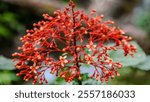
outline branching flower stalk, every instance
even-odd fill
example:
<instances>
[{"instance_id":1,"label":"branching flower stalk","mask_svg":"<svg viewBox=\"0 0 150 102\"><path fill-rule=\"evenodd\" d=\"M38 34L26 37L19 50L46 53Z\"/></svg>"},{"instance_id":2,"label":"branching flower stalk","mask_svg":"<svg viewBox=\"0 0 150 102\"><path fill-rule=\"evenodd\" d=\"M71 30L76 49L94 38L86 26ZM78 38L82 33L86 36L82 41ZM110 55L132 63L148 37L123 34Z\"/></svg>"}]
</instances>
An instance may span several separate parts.
<instances>
[{"instance_id":1,"label":"branching flower stalk","mask_svg":"<svg viewBox=\"0 0 150 102\"><path fill-rule=\"evenodd\" d=\"M72 12L73 26L73 30L72 30L74 34L74 40L73 38L74 42L74 46L77 46L76 45L76 41L77 43L76 38L76 33L75 35L76 30L75 25L76 27L75 23L76 25L76 20L74 19L76 19L74 14L74 10L75 6L73 2L71 1L70 0L70 4ZM77 68L78 72L80 72L80 68L78 59L78 55L77 48L75 47L75 56L77 56L75 59L75 62L78 69ZM81 79L81 77L79 77L79 81L78 82L80 86L82 82L80 81Z\"/></svg>"},{"instance_id":2,"label":"branching flower stalk","mask_svg":"<svg viewBox=\"0 0 150 102\"><path fill-rule=\"evenodd\" d=\"M72 0L69 1L69 7L66 7L64 11L58 10L54 12L55 18L47 14L43 14L44 20L32 25L35 27L31 30L27 30L27 34L24 37L20 38L23 44L21 47L18 47L19 52L14 53L13 55L16 62L16 68L21 71L16 75L20 76L23 75L26 82L30 79L33 79L33 84L40 83L48 83L48 82L45 76L45 71L49 69L51 74L55 74L58 77L64 78L68 82L72 82L76 77L80 85L82 78L81 74L80 67L85 64L91 65L95 68L93 73L90 77L103 82L108 82L109 78L114 78L115 76L119 76L117 69L122 67L122 64L118 62L114 62L109 55L109 51L115 51L121 48L124 52L124 56L129 55L133 56L134 53L137 52L135 46L129 43L132 38L125 35L123 31L117 27L114 26L114 22L109 20L107 21L102 21L103 15L93 17L96 11L92 10L89 16L83 12L85 11L75 10L75 5ZM57 58L51 56L55 53L61 56ZM114 44L108 44L112 42ZM62 44L62 46L59 45Z\"/></svg>"}]
</instances>

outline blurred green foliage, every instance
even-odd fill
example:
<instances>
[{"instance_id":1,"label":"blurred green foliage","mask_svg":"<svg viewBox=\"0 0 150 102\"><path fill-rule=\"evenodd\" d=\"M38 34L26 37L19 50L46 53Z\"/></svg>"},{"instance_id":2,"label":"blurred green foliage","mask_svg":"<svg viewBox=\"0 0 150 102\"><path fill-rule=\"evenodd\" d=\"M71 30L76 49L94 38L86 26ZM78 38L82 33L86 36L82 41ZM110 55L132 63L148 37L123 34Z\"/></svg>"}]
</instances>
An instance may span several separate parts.
<instances>
[{"instance_id":1,"label":"blurred green foliage","mask_svg":"<svg viewBox=\"0 0 150 102\"><path fill-rule=\"evenodd\" d=\"M120 69L119 72L121 76L117 77L116 77L113 79L109 81L109 84L114 85L150 85L150 79L149 81L150 77L150 69L149 71L141 70L135 67L127 67Z\"/></svg>"},{"instance_id":2,"label":"blurred green foliage","mask_svg":"<svg viewBox=\"0 0 150 102\"><path fill-rule=\"evenodd\" d=\"M16 84L18 80L19 82L19 77L17 77L14 70L15 70L14 64L11 59L7 58L3 57L5 56L0 56L0 84L13 84L13 82L16 82Z\"/></svg>"},{"instance_id":3,"label":"blurred green foliage","mask_svg":"<svg viewBox=\"0 0 150 102\"><path fill-rule=\"evenodd\" d=\"M8 85L18 83L19 81L19 77L17 77L14 71L0 71L0 86L1 84L5 85L3 84ZM16 83L14 83L14 82L15 82Z\"/></svg>"},{"instance_id":4,"label":"blurred green foliage","mask_svg":"<svg viewBox=\"0 0 150 102\"><path fill-rule=\"evenodd\" d=\"M134 66L138 65L139 63L145 61L146 57L146 55L144 51L142 49L136 42L132 41L133 42L129 42L131 43L136 47L138 52L134 54L134 57L130 56L131 55L124 56L124 54L123 50L111 51L109 53L110 57L116 62L118 62L122 63L123 67Z\"/></svg>"},{"instance_id":5,"label":"blurred green foliage","mask_svg":"<svg viewBox=\"0 0 150 102\"><path fill-rule=\"evenodd\" d=\"M6 57L10 57L13 51L14 46L16 46L14 42L17 42L15 38L15 37L22 36L25 34L25 30L28 28L29 30L32 26L32 24L40 19L41 15L37 15L33 10L29 10L28 8L24 8L19 6L4 2L1 2L0 0L0 84L22 84L23 82L23 80L20 80L20 78L16 76L16 72L17 72L15 67L14 64L10 58L6 58Z\"/></svg>"},{"instance_id":6,"label":"blurred green foliage","mask_svg":"<svg viewBox=\"0 0 150 102\"><path fill-rule=\"evenodd\" d=\"M0 70L15 70L14 64L11 59L7 58L3 57L5 56L0 56Z\"/></svg>"},{"instance_id":7,"label":"blurred green foliage","mask_svg":"<svg viewBox=\"0 0 150 102\"><path fill-rule=\"evenodd\" d=\"M0 37L6 38L7 39L11 39L16 35L15 32L20 32L24 30L24 26L20 23L18 22L17 18L17 14L14 13L6 10L8 8L4 7L4 4L2 3L0 3L0 8L2 13L0 15Z\"/></svg>"},{"instance_id":8,"label":"blurred green foliage","mask_svg":"<svg viewBox=\"0 0 150 102\"><path fill-rule=\"evenodd\" d=\"M119 70L120 76L118 77L114 77L116 78L111 80L110 79L109 84L130 85L139 85L150 84L150 80L148 80L150 77L150 57L146 55L139 45L135 42L132 42L133 45L137 47L138 52L134 55L134 57L129 56L125 57L122 56L123 52L119 51L115 52L117 53L111 52L112 55L109 55L116 61L118 61L122 63L123 65L124 66L120 69Z\"/></svg>"},{"instance_id":9,"label":"blurred green foliage","mask_svg":"<svg viewBox=\"0 0 150 102\"><path fill-rule=\"evenodd\" d=\"M144 30L148 32L149 38L150 36L150 11L149 13L150 10L146 10L138 14L137 15L135 18L135 19L134 23L138 26L142 28Z\"/></svg>"},{"instance_id":10,"label":"blurred green foliage","mask_svg":"<svg viewBox=\"0 0 150 102\"><path fill-rule=\"evenodd\" d=\"M145 57L147 58L142 62L135 66L133 67L136 67L142 70L149 71L150 69L150 56L149 55Z\"/></svg>"}]
</instances>

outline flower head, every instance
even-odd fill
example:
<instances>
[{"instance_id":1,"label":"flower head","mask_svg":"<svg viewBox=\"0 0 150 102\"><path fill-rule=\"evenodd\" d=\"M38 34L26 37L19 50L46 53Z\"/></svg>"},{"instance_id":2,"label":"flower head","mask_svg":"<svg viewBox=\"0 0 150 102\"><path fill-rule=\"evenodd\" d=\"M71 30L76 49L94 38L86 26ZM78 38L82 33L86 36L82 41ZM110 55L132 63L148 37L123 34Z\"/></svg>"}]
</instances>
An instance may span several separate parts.
<instances>
[{"instance_id":1,"label":"flower head","mask_svg":"<svg viewBox=\"0 0 150 102\"><path fill-rule=\"evenodd\" d=\"M47 14L43 14L44 20L37 22L39 23L33 24L34 28L30 30L27 30L27 34L19 39L22 41L23 45L17 49L20 51L13 54L16 63L16 68L21 71L17 74L18 76L23 75L26 82L30 79L34 79L33 80L34 85L36 82L43 83L43 82L47 83L47 79L45 77L45 71L49 69L51 73L56 75L56 76L64 78L68 82L70 82L76 78L80 80L82 79L80 71L80 66L85 63L94 66L94 72L91 78L96 78L94 79L108 82L109 78L114 78L115 75L119 76L117 69L122 67L121 63L113 61L109 56L108 51L120 49L124 50L124 55L132 55L136 52L136 48L128 42L131 40L131 37L125 36L123 31L117 27L113 26L114 22L109 20L107 21L103 21L103 15L97 16L95 17L86 15L83 11L75 11L75 4L70 0L69 5L69 9L68 7L63 11L58 10L54 12L55 18ZM114 45L108 46L109 41L114 42ZM55 54L61 55L62 55L57 58L51 55ZM68 57L63 55L65 52L69 55ZM91 15L97 11L93 10Z\"/></svg>"}]
</instances>

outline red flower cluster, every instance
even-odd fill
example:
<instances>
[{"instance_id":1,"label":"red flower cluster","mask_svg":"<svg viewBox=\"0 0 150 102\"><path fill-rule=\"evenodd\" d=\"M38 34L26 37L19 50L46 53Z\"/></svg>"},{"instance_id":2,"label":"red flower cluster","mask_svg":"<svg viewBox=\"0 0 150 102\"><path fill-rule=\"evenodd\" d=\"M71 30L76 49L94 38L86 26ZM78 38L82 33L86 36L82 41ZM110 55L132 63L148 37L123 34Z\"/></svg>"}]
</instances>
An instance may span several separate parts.
<instances>
[{"instance_id":1,"label":"red flower cluster","mask_svg":"<svg viewBox=\"0 0 150 102\"><path fill-rule=\"evenodd\" d=\"M107 82L110 77L114 78L115 75L120 76L116 69L122 67L121 63L112 61L107 51L120 49L124 50L124 55L128 54L132 55L136 52L136 48L132 45L127 42L131 40L131 37L125 36L123 31L113 25L114 22L109 20L107 21L102 21L104 15L93 17L95 10L92 10L90 16L86 15L83 11L75 11L75 4L70 0L69 4L69 8L67 8L63 11L58 10L54 12L55 18L47 14L43 14L44 20L37 23L38 24L33 24L34 28L32 30L28 30L26 35L20 39L23 43L22 47L19 47L20 52L13 54L15 62L17 60L16 67L20 72L16 75L24 75L24 80L27 81L30 79L33 79L33 85L37 82L42 83L44 82L47 83L47 79L46 79L44 74L47 69L50 69L52 74L55 74L56 76L64 78L68 82L70 82L77 78L80 80L82 79L80 71L80 66L83 64L88 64L94 66L95 70L91 78L96 78L96 80L105 81ZM54 53L60 55L57 59L53 55ZM114 45L108 46L109 42L114 42ZM100 73L99 68L101 71Z\"/></svg>"}]
</instances>

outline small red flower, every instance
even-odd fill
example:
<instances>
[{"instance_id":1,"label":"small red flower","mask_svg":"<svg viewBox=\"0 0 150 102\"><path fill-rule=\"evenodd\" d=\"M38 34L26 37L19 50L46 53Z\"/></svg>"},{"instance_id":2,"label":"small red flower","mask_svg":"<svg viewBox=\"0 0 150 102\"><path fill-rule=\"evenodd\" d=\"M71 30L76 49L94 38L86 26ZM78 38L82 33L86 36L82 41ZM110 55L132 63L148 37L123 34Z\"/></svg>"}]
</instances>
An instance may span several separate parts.
<instances>
[{"instance_id":1,"label":"small red flower","mask_svg":"<svg viewBox=\"0 0 150 102\"><path fill-rule=\"evenodd\" d=\"M125 36L123 31L117 27L113 26L114 22L109 20L107 21L102 21L104 15L93 17L92 15L97 11L93 10L90 15L91 16L86 15L83 11L75 11L75 4L70 0L69 4L69 8L67 8L63 11L58 10L54 12L55 18L47 14L43 14L44 20L41 21L33 25L35 27L31 30L27 30L27 34L23 37L19 39L23 42L23 45L17 49L21 52L13 54L15 62L17 60L16 67L20 72L16 75L24 75L24 80L27 81L30 79L33 79L33 85L37 82L42 83L44 82L47 83L47 79L46 79L44 74L46 70L50 69L50 73L55 74L56 76L64 78L68 82L70 82L76 78L80 80L82 79L80 71L80 66L83 64L89 64L95 67L94 72L91 78L95 78L97 80L104 81L108 82L109 78L114 78L115 75L119 76L117 69L122 67L121 63L113 61L109 56L108 51L120 49L124 50L124 55L132 55L136 52L136 48L132 44L128 43L131 39L131 37ZM61 56L57 58L51 56L55 53ZM114 42L114 45L108 46L108 42Z\"/></svg>"}]
</instances>

